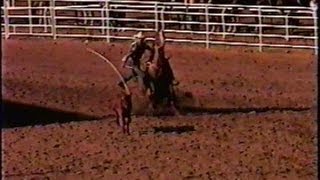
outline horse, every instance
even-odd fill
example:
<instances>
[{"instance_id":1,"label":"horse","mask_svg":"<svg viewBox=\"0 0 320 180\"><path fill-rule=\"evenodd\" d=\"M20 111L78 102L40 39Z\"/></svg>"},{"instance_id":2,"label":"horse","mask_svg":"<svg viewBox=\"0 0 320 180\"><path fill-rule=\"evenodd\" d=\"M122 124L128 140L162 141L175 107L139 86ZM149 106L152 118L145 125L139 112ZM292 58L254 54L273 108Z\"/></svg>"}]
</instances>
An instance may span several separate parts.
<instances>
[{"instance_id":1,"label":"horse","mask_svg":"<svg viewBox=\"0 0 320 180\"><path fill-rule=\"evenodd\" d=\"M176 98L173 86L174 86L173 82L174 78L172 70L170 66L169 60L170 58L165 57L164 46L165 48L165 39L163 31L159 31L156 36L154 44L155 54L154 62L146 62L146 68L145 72L147 80L150 85L151 90L151 94L149 97L151 101L152 107L155 109L160 102L167 97L167 104L176 108Z\"/></svg>"}]
</instances>

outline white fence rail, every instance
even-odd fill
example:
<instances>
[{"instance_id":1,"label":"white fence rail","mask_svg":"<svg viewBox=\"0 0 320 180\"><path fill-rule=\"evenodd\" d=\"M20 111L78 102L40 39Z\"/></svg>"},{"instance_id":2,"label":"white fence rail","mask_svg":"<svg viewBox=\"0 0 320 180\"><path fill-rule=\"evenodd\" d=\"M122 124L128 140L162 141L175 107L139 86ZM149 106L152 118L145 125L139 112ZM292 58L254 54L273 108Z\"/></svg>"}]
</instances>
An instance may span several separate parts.
<instances>
[{"instance_id":1,"label":"white fence rail","mask_svg":"<svg viewBox=\"0 0 320 180\"><path fill-rule=\"evenodd\" d=\"M198 43L206 45L207 48L213 45L234 45L258 47L261 52L263 47L284 48L312 49L317 53L318 48L317 21L317 14L315 9L305 7L259 6L255 6L207 4L193 4L187 5L180 3L145 1L101 0L20 0L20 5L17 0L6 0L2 9L2 33L7 39L11 36L23 35L38 36L49 36L55 39L59 37L79 37L104 38L109 42L112 40L121 39L125 40L132 39L132 34L138 31L142 31L147 34L163 28L167 35L167 41L172 42Z\"/></svg>"}]
</instances>

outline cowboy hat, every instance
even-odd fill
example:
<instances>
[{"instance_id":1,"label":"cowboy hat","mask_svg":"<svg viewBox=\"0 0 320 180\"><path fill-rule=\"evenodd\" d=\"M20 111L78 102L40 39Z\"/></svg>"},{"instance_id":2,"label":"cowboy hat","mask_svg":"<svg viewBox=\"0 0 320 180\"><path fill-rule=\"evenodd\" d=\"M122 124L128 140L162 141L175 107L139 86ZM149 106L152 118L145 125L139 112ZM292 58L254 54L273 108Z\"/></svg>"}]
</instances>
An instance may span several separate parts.
<instances>
[{"instance_id":1,"label":"cowboy hat","mask_svg":"<svg viewBox=\"0 0 320 180\"><path fill-rule=\"evenodd\" d=\"M134 38L138 39L142 39L145 38L141 31L134 35Z\"/></svg>"}]
</instances>

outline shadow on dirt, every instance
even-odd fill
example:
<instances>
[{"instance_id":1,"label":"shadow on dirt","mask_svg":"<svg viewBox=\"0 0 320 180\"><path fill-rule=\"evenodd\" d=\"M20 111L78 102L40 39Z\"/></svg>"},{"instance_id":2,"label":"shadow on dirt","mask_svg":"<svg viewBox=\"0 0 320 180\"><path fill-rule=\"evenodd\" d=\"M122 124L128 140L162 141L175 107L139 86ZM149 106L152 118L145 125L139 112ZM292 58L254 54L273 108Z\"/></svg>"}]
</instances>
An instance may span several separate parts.
<instances>
[{"instance_id":1,"label":"shadow on dirt","mask_svg":"<svg viewBox=\"0 0 320 180\"><path fill-rule=\"evenodd\" d=\"M15 102L7 101L2 101L2 123L2 128L9 128L29 126L39 125L43 125L55 123L66 123L74 121L98 120L106 117L91 116L89 115L72 112L68 112L60 110L47 108L38 106L19 103ZM295 107L287 108L276 107L248 108L206 108L194 106L181 106L179 110L180 115L185 115L189 116L209 114L222 114L245 113L258 113L278 111L282 112L285 111L296 111L296 112L309 110L312 108L293 108ZM166 132L183 132L193 128L187 127L183 127L165 128L161 127L154 131L161 131L161 129ZM154 116L172 116L176 114L171 111L163 110L152 115ZM142 116L147 114L143 113ZM135 114L139 116L139 113Z\"/></svg>"},{"instance_id":2,"label":"shadow on dirt","mask_svg":"<svg viewBox=\"0 0 320 180\"><path fill-rule=\"evenodd\" d=\"M32 105L2 100L2 105L2 128L10 128L27 126L42 125L50 124L55 123L65 123L73 121L77 121L94 120L99 119L99 117L91 116L78 113L68 112L63 111L55 109L53 109Z\"/></svg>"},{"instance_id":3,"label":"shadow on dirt","mask_svg":"<svg viewBox=\"0 0 320 180\"><path fill-rule=\"evenodd\" d=\"M243 113L260 113L278 111L282 112L285 111L296 111L296 112L309 110L312 108L305 108L285 107L269 107L245 108L209 108L199 107L185 106L179 108L179 112L183 115L187 115L190 114L195 115L200 114L198 115L207 114L224 114Z\"/></svg>"},{"instance_id":4,"label":"shadow on dirt","mask_svg":"<svg viewBox=\"0 0 320 180\"><path fill-rule=\"evenodd\" d=\"M178 133L178 134L190 132L196 131L195 130L194 126L162 126L160 127L153 127L154 131L154 133Z\"/></svg>"}]
</instances>

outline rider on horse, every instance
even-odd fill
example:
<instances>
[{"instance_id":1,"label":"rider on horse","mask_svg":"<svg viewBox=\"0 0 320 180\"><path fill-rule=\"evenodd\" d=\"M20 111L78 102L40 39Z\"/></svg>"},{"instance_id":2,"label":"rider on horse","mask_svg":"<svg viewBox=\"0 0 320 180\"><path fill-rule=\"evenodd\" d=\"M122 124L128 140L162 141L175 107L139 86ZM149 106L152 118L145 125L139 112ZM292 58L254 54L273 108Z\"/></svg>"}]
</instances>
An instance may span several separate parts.
<instances>
[{"instance_id":1,"label":"rider on horse","mask_svg":"<svg viewBox=\"0 0 320 180\"><path fill-rule=\"evenodd\" d=\"M142 57L145 52L145 50L149 50L151 53L149 60L146 62L151 62L154 56L154 49L147 44L143 35L142 32L137 33L139 34L134 35L135 41L131 44L129 52L127 55L126 54L122 60L122 67L125 68L126 66L127 61L128 61L130 57L133 63L131 69L132 67L132 72L128 76L124 78L125 83L134 77L137 77L140 87L144 87L144 82L145 74L141 69L141 63L140 61ZM117 84L122 87L123 87L122 81Z\"/></svg>"},{"instance_id":2,"label":"rider on horse","mask_svg":"<svg viewBox=\"0 0 320 180\"><path fill-rule=\"evenodd\" d=\"M175 79L172 69L168 60L171 58L166 57L165 54L165 39L164 32L161 30L162 31L158 32L158 36L155 37L155 42L154 46L155 50L155 58L159 58L155 60L159 61L160 60L166 68L165 67L166 72L164 72L166 75L167 79L173 83L175 85L179 84L178 83Z\"/></svg>"}]
</instances>

